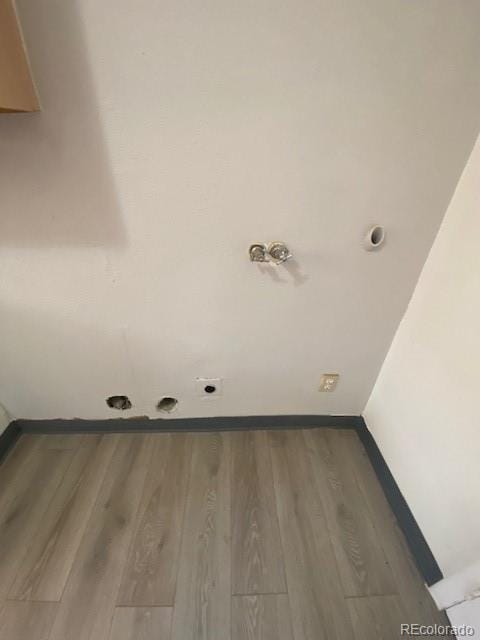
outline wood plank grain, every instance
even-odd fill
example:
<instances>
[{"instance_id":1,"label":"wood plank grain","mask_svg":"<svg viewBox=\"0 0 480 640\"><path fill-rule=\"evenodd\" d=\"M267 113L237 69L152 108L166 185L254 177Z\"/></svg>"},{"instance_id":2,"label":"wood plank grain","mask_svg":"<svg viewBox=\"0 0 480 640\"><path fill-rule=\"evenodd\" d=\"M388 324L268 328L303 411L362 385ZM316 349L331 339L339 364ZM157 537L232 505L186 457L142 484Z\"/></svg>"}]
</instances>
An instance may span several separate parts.
<instances>
[{"instance_id":1,"label":"wood plank grain","mask_svg":"<svg viewBox=\"0 0 480 640\"><path fill-rule=\"evenodd\" d=\"M31 460L36 453L37 448L40 446L41 436L33 436L23 434L18 440L0 464L0 514L6 510L8 504L14 500L18 489L23 486L21 483L17 485L17 478L21 478L25 476L25 470L31 468Z\"/></svg>"},{"instance_id":2,"label":"wood plank grain","mask_svg":"<svg viewBox=\"0 0 480 640\"><path fill-rule=\"evenodd\" d=\"M305 437L309 450L314 477L324 506L329 530L338 566L344 594L349 596L396 594L397 587L376 531L372 515L361 491L346 452L346 442L339 430L325 429L305 431Z\"/></svg>"},{"instance_id":3,"label":"wood plank grain","mask_svg":"<svg viewBox=\"0 0 480 640\"><path fill-rule=\"evenodd\" d=\"M276 507L270 456L266 432L258 431L232 432L232 594L286 593L286 586L283 558Z\"/></svg>"},{"instance_id":4,"label":"wood plank grain","mask_svg":"<svg viewBox=\"0 0 480 640\"><path fill-rule=\"evenodd\" d=\"M270 595L246 596L233 596L232 601L232 640L293 640L293 636L288 597L285 593Z\"/></svg>"},{"instance_id":5,"label":"wood plank grain","mask_svg":"<svg viewBox=\"0 0 480 640\"><path fill-rule=\"evenodd\" d=\"M356 640L404 640L406 636L401 634L401 624L412 622L407 615L403 608L403 605L399 596L391 595L385 596L376 596L351 598L347 599L350 614L355 633Z\"/></svg>"},{"instance_id":6,"label":"wood plank grain","mask_svg":"<svg viewBox=\"0 0 480 640\"><path fill-rule=\"evenodd\" d=\"M285 557L288 589L295 640L352 640L353 634L342 590L321 500L317 490L303 431L290 432L273 432L269 433L273 465L275 488L282 540Z\"/></svg>"},{"instance_id":7,"label":"wood plank grain","mask_svg":"<svg viewBox=\"0 0 480 640\"><path fill-rule=\"evenodd\" d=\"M426 624L447 624L447 618L444 612L438 611L417 569L407 544L392 512L362 444L354 431L345 431L340 435L347 443L348 464L352 467L365 500L374 516L377 533L392 570L399 594L411 619L419 620Z\"/></svg>"},{"instance_id":8,"label":"wood plank grain","mask_svg":"<svg viewBox=\"0 0 480 640\"><path fill-rule=\"evenodd\" d=\"M112 627L109 640L169 640L170 636L172 609L168 607L117 607L115 610Z\"/></svg>"},{"instance_id":9,"label":"wood plank grain","mask_svg":"<svg viewBox=\"0 0 480 640\"><path fill-rule=\"evenodd\" d=\"M36 534L23 561L9 595L10 598L49 601L59 601L63 591L84 531L117 441L114 435L91 437L86 445L73 452L74 457L44 516Z\"/></svg>"},{"instance_id":10,"label":"wood plank grain","mask_svg":"<svg viewBox=\"0 0 480 640\"><path fill-rule=\"evenodd\" d=\"M151 441L149 436L135 434L121 435L116 447L70 574L51 636L50 640L105 640L109 635L115 602L138 507L142 493L151 451Z\"/></svg>"},{"instance_id":11,"label":"wood plank grain","mask_svg":"<svg viewBox=\"0 0 480 640\"><path fill-rule=\"evenodd\" d=\"M225 433L197 434L193 437L193 446L190 481L186 508L172 629L172 640L230 640L231 609L230 506L230 434Z\"/></svg>"},{"instance_id":12,"label":"wood plank grain","mask_svg":"<svg viewBox=\"0 0 480 640\"><path fill-rule=\"evenodd\" d=\"M354 431L336 431L334 436L295 431L254 435L232 434L88 436L79 448L50 451L42 436L23 436L0 467L0 593L0 639L47 640L50 623L43 625L43 610L28 607L38 603L6 600L5 585L15 597L53 597L43 575L69 574L50 640L145 640L169 638L167 620L171 615L173 640L218 640L269 639L294 640L352 640L352 618L359 638L393 637L401 610L403 622L447 624L445 614L437 612L418 573L365 452ZM273 516L262 513L276 499L290 604L284 594L231 596L231 535L249 541L234 562L257 563L254 572L247 566L239 567L237 575L250 576L245 584L259 584L260 566L270 566L269 550L264 550ZM363 558L358 567L369 566L368 555L380 540L381 556L388 558L399 595L377 601L373 595L344 599L337 563L353 562L346 550L357 547ZM130 592L155 597L156 590L168 592L169 601L176 582L175 611L161 607L115 607L120 585L131 584L127 578L133 565L125 566L134 557L138 563L138 585ZM350 515L332 526L333 508ZM345 557L333 553L333 545L340 545ZM87 462L87 451L93 447L96 457ZM58 598L63 577L54 588ZM353 520L355 526L338 527ZM270 491L273 470L274 496ZM349 582L358 579L347 572ZM180 513L185 502L183 525ZM28 622L37 617L38 625Z\"/></svg>"},{"instance_id":13,"label":"wood plank grain","mask_svg":"<svg viewBox=\"0 0 480 640\"><path fill-rule=\"evenodd\" d=\"M34 448L28 459L28 465L24 465L22 473L15 476L15 480L8 488L9 498L5 500L5 507L0 512L0 601L5 599L26 553L30 542L34 538L41 520L48 507L53 495L62 479L72 458L72 451L49 451L40 449Z\"/></svg>"},{"instance_id":14,"label":"wood plank grain","mask_svg":"<svg viewBox=\"0 0 480 640\"><path fill-rule=\"evenodd\" d=\"M151 460L138 517L138 525L130 549L117 602L118 605L147 606L162 606L174 604L180 545L188 482L191 453L191 438L189 434L154 434L153 455Z\"/></svg>"},{"instance_id":15,"label":"wood plank grain","mask_svg":"<svg viewBox=\"0 0 480 640\"><path fill-rule=\"evenodd\" d=\"M3 640L48 640L58 607L58 603L28 602L22 602L8 601L5 604L0 615L0 638Z\"/></svg>"},{"instance_id":16,"label":"wood plank grain","mask_svg":"<svg viewBox=\"0 0 480 640\"><path fill-rule=\"evenodd\" d=\"M81 434L44 434L42 440L42 446L49 449L76 449L85 443L85 435Z\"/></svg>"}]
</instances>

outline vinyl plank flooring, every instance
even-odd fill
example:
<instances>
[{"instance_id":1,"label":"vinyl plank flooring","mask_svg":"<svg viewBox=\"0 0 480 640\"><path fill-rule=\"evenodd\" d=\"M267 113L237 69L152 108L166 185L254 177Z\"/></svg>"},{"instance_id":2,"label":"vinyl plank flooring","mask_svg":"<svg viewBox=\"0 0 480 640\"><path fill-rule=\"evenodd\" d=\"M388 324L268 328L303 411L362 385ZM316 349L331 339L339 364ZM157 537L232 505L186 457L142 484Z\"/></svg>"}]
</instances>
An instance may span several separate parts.
<instances>
[{"instance_id":1,"label":"vinyl plank flooring","mask_svg":"<svg viewBox=\"0 0 480 640\"><path fill-rule=\"evenodd\" d=\"M388 596L377 596L350 598L347 600L352 623L355 630L355 640L404 640L406 636L401 634L401 625L409 622L399 596L392 595Z\"/></svg>"},{"instance_id":2,"label":"vinyl plank flooring","mask_svg":"<svg viewBox=\"0 0 480 640\"><path fill-rule=\"evenodd\" d=\"M170 636L172 609L168 607L117 607L115 610L112 627L109 640L169 640Z\"/></svg>"},{"instance_id":3,"label":"vinyl plank flooring","mask_svg":"<svg viewBox=\"0 0 480 640\"><path fill-rule=\"evenodd\" d=\"M286 593L286 586L283 558L276 508L272 470L267 437L267 433L263 431L231 433L232 441L232 594Z\"/></svg>"},{"instance_id":4,"label":"vinyl plank flooring","mask_svg":"<svg viewBox=\"0 0 480 640\"><path fill-rule=\"evenodd\" d=\"M58 603L28 602L22 602L10 601L5 604L0 615L0 640L49 640L50 633L58 607Z\"/></svg>"},{"instance_id":5,"label":"vinyl plank flooring","mask_svg":"<svg viewBox=\"0 0 480 640\"><path fill-rule=\"evenodd\" d=\"M172 629L172 640L229 640L231 636L231 618L230 614L231 600L230 511L230 434L225 433L194 434L190 480L185 516Z\"/></svg>"},{"instance_id":6,"label":"vinyl plank flooring","mask_svg":"<svg viewBox=\"0 0 480 640\"><path fill-rule=\"evenodd\" d=\"M40 437L32 437L31 435L21 434L14 444L0 461L0 479L2 479L9 468L11 473L13 469L17 469L28 454L30 452L40 444ZM0 486L2 488L3 481Z\"/></svg>"},{"instance_id":7,"label":"vinyl plank flooring","mask_svg":"<svg viewBox=\"0 0 480 640\"><path fill-rule=\"evenodd\" d=\"M138 525L130 549L123 577L117 604L121 605L144 606L173 605L175 595L179 553L189 474L191 451L191 436L187 434L155 434L153 444L153 452L138 518Z\"/></svg>"},{"instance_id":8,"label":"vinyl plank flooring","mask_svg":"<svg viewBox=\"0 0 480 640\"><path fill-rule=\"evenodd\" d=\"M375 518L375 526L385 554L388 559L400 595L410 616L422 621L426 624L447 624L447 618L444 612L438 611L417 569L406 542L387 501L363 446L355 432L343 431L340 436L348 443L346 450L349 463L355 474L364 498Z\"/></svg>"},{"instance_id":9,"label":"vinyl plank flooring","mask_svg":"<svg viewBox=\"0 0 480 640\"><path fill-rule=\"evenodd\" d=\"M59 601L63 591L84 531L117 440L115 435L91 437L87 443L74 451L73 459L45 514L17 575L9 594L9 598L48 601ZM67 451L72 447L66 446Z\"/></svg>"},{"instance_id":10,"label":"vinyl plank flooring","mask_svg":"<svg viewBox=\"0 0 480 640\"><path fill-rule=\"evenodd\" d=\"M42 446L49 449L76 449L84 444L85 440L85 435L81 434L44 434L42 440Z\"/></svg>"},{"instance_id":11,"label":"vinyl plank flooring","mask_svg":"<svg viewBox=\"0 0 480 640\"><path fill-rule=\"evenodd\" d=\"M151 451L151 440L149 436L137 434L125 434L120 437L91 515L64 592L50 640L105 640L109 635L115 602L138 507L142 493Z\"/></svg>"},{"instance_id":12,"label":"vinyl plank flooring","mask_svg":"<svg viewBox=\"0 0 480 640\"><path fill-rule=\"evenodd\" d=\"M348 459L346 448L348 444L337 429L305 430L305 436L309 449L313 473L324 505L327 522L340 574L344 595L351 596L395 594L397 589L389 564L379 540L370 511L361 491Z\"/></svg>"},{"instance_id":13,"label":"vinyl plank flooring","mask_svg":"<svg viewBox=\"0 0 480 640\"><path fill-rule=\"evenodd\" d=\"M303 431L290 432L270 432L270 438L276 496L286 566L288 590L291 608L292 623L295 640L352 640L353 634L346 605L341 588L340 580L321 500L317 490Z\"/></svg>"},{"instance_id":14,"label":"vinyl plank flooring","mask_svg":"<svg viewBox=\"0 0 480 640\"><path fill-rule=\"evenodd\" d=\"M35 448L28 458L28 464L23 466L21 475L16 476L11 489L12 499L5 504L0 513L0 601L5 599L20 567L29 545L35 537L37 530L53 496L63 477L72 458L72 453L68 451L45 451Z\"/></svg>"},{"instance_id":15,"label":"vinyl plank flooring","mask_svg":"<svg viewBox=\"0 0 480 640\"><path fill-rule=\"evenodd\" d=\"M68 441L68 435L47 444L45 436L23 435L0 466L0 640L287 640L354 640L396 638L399 623L447 624L446 614L438 612L423 583L356 432L320 430L240 433L90 435ZM375 589L397 593L376 594Z\"/></svg>"},{"instance_id":16,"label":"vinyl plank flooring","mask_svg":"<svg viewBox=\"0 0 480 640\"><path fill-rule=\"evenodd\" d=\"M293 636L288 598L287 594L273 594L271 595L245 596L233 596L232 601L232 640L293 640Z\"/></svg>"},{"instance_id":17,"label":"vinyl plank flooring","mask_svg":"<svg viewBox=\"0 0 480 640\"><path fill-rule=\"evenodd\" d=\"M35 455L41 441L41 436L21 435L19 439L0 464L0 514L5 512L7 505L16 499L17 492L23 488L22 480L29 471L32 464L32 460Z\"/></svg>"}]
</instances>

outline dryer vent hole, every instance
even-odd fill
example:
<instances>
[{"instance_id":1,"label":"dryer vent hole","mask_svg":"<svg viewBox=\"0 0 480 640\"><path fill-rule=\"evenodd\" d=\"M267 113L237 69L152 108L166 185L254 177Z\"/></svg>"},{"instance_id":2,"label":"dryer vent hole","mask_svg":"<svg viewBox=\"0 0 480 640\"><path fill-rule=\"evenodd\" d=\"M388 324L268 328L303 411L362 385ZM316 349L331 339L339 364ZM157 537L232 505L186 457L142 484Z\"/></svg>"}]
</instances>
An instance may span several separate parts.
<instances>
[{"instance_id":1,"label":"dryer vent hole","mask_svg":"<svg viewBox=\"0 0 480 640\"><path fill-rule=\"evenodd\" d=\"M163 397L157 404L157 409L162 412L169 413L173 411L176 407L178 403L178 399L171 397Z\"/></svg>"},{"instance_id":2,"label":"dryer vent hole","mask_svg":"<svg viewBox=\"0 0 480 640\"><path fill-rule=\"evenodd\" d=\"M206 385L204 388L205 393L210 394L212 394L216 392L216 387L213 385Z\"/></svg>"},{"instance_id":3,"label":"dryer vent hole","mask_svg":"<svg viewBox=\"0 0 480 640\"><path fill-rule=\"evenodd\" d=\"M126 410L131 408L132 404L127 395L115 395L107 398L106 401L108 407L118 410Z\"/></svg>"}]
</instances>

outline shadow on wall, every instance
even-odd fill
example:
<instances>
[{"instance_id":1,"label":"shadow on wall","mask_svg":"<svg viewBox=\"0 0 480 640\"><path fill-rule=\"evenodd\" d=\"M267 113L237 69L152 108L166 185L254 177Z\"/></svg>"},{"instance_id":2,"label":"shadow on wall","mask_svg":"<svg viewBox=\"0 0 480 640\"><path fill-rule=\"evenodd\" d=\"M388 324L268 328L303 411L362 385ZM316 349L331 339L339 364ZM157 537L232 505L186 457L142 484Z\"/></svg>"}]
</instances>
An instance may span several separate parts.
<instances>
[{"instance_id":1,"label":"shadow on wall","mask_svg":"<svg viewBox=\"0 0 480 640\"><path fill-rule=\"evenodd\" d=\"M269 276L274 283L286 284L293 283L296 287L302 285L309 280L310 276L304 273L301 268L299 263L294 259L292 259L280 265L274 265L267 263L257 263L260 272Z\"/></svg>"},{"instance_id":2,"label":"shadow on wall","mask_svg":"<svg viewBox=\"0 0 480 640\"><path fill-rule=\"evenodd\" d=\"M16 305L14 309L2 304L0 310L0 333L9 338L0 342L0 362L8 362L8 367L0 367L0 381L1 399L10 414L18 418L28 417L32 418L73 417L102 418L119 416L106 406L105 399L114 394L127 393L137 401L138 396L133 375L128 366L121 327L103 327L94 322L89 323L68 314L60 314L43 310L27 305ZM46 357L46 354L61 354L61 357Z\"/></svg>"},{"instance_id":3,"label":"shadow on wall","mask_svg":"<svg viewBox=\"0 0 480 640\"><path fill-rule=\"evenodd\" d=\"M87 59L87 49L82 32L83 28L74 1L44 0L18 0L17 5L42 106L42 112L35 114L0 115L0 141L1 245L11 247L39 247L100 245L121 247L126 244L125 231L110 169L110 161L104 142L95 93Z\"/></svg>"}]
</instances>

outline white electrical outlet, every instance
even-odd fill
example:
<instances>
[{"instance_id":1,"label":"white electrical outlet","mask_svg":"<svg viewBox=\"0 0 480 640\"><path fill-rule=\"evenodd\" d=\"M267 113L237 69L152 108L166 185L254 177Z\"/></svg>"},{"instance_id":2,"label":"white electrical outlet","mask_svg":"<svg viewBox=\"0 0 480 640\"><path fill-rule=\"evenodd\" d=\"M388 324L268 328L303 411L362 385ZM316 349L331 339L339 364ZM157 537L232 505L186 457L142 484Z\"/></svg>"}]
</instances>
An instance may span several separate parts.
<instances>
[{"instance_id":1,"label":"white electrical outlet","mask_svg":"<svg viewBox=\"0 0 480 640\"><path fill-rule=\"evenodd\" d=\"M223 387L223 380L220 378L195 378L196 393L197 395L206 398L213 399L222 395Z\"/></svg>"},{"instance_id":2,"label":"white electrical outlet","mask_svg":"<svg viewBox=\"0 0 480 640\"><path fill-rule=\"evenodd\" d=\"M326 373L321 376L319 391L324 392L331 392L335 390L338 383L339 377L339 373Z\"/></svg>"}]
</instances>

